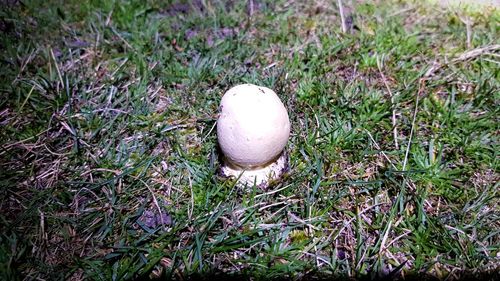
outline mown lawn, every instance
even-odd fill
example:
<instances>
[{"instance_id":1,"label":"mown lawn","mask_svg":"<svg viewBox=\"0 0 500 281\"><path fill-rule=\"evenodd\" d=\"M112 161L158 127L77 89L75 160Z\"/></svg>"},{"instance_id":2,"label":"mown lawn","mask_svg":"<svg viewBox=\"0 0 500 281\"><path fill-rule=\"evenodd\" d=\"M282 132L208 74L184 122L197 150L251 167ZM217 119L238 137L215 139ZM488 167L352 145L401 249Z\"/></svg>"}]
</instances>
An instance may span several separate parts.
<instances>
[{"instance_id":1,"label":"mown lawn","mask_svg":"<svg viewBox=\"0 0 500 281\"><path fill-rule=\"evenodd\" d=\"M162 1L156 0L74 1L2 0L0 12L0 274L0 279L54 280L65 279L117 280L169 278L177 279L224 274L256 279L336 277L343 278L411 277L455 280L483 274L483 281L500 278L499 114L500 106L500 11L492 9L448 9L421 1L343 1L343 22L337 1L263 1ZM293 130L287 147L291 168L283 179L265 191L255 187L242 188L218 176L219 155L215 130L219 100L225 91L239 83L252 83L274 88L288 109Z\"/></svg>"}]
</instances>

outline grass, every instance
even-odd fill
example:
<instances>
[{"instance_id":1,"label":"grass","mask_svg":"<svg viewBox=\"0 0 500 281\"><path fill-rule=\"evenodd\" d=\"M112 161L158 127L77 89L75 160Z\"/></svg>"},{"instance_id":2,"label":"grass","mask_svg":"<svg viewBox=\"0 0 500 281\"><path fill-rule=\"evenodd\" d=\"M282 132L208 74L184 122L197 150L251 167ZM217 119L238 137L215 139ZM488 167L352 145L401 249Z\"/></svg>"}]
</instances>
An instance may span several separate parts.
<instances>
[{"instance_id":1,"label":"grass","mask_svg":"<svg viewBox=\"0 0 500 281\"><path fill-rule=\"evenodd\" d=\"M4 280L27 279L116 280L168 278L181 279L222 274L258 279L293 278L367 278L424 276L429 279L497 278L500 269L499 142L499 10L469 11L443 8L418 1L344 1L347 32L342 32L337 1L83 1L3 1L1 14L0 129L0 272ZM218 153L214 128L219 99L230 86L246 82L274 88L289 110L293 130L288 146L291 168L285 177L269 189L236 187L233 181L218 178Z\"/></svg>"}]
</instances>

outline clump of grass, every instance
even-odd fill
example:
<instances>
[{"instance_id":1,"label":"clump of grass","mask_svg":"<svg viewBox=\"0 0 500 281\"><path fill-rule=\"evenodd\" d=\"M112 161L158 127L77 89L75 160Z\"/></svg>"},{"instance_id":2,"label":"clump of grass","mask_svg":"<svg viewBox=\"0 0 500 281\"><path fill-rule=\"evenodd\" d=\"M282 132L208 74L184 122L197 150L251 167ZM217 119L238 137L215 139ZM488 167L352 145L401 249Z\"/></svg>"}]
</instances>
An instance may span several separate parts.
<instances>
[{"instance_id":1,"label":"clump of grass","mask_svg":"<svg viewBox=\"0 0 500 281\"><path fill-rule=\"evenodd\" d=\"M0 156L1 208L0 263L4 279L89 279L184 278L225 274L260 279L326 277L353 278L390 276L402 278L418 274L449 280L493 274L499 270L498 132L499 128L498 10L470 13L445 10L410 1L344 3L344 33L338 7L328 2L286 1L205 1L183 2L142 1L41 3L12 1L0 12L1 46ZM275 89L288 108L293 127L289 145L291 171L270 189L242 188L217 177L218 155L214 128L219 99L227 88L242 82L261 84Z\"/></svg>"}]
</instances>

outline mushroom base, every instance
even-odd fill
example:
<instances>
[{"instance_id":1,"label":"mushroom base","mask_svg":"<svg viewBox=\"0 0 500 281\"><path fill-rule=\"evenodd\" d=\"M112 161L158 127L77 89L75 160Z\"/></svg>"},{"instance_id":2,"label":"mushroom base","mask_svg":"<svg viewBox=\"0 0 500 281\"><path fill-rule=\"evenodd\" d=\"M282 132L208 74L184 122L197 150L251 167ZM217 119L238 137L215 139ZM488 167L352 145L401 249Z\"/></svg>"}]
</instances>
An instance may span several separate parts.
<instances>
[{"instance_id":1,"label":"mushroom base","mask_svg":"<svg viewBox=\"0 0 500 281\"><path fill-rule=\"evenodd\" d=\"M288 159L287 155L284 151L276 160L264 166L248 169L237 167L229 163L226 159L220 170L222 176L237 179L237 185L251 187L255 184L257 186L261 188L267 188L272 181L280 178L288 168Z\"/></svg>"}]
</instances>

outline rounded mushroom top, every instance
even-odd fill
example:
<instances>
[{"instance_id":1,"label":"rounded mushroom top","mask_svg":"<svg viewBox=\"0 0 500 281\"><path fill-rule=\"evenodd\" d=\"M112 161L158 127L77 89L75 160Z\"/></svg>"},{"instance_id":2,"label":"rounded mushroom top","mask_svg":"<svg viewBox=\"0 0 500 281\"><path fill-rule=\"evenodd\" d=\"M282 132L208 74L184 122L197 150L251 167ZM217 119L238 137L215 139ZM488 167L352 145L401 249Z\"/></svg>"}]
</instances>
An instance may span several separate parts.
<instances>
[{"instance_id":1,"label":"rounded mushroom top","mask_svg":"<svg viewBox=\"0 0 500 281\"><path fill-rule=\"evenodd\" d=\"M225 93L221 101L220 108L220 113L217 123L217 134L219 144L227 160L233 164L245 168L249 168L266 164L278 157L286 145L290 132L290 123L287 111L283 104L274 91L268 88L251 84L241 84L232 88Z\"/></svg>"}]
</instances>

